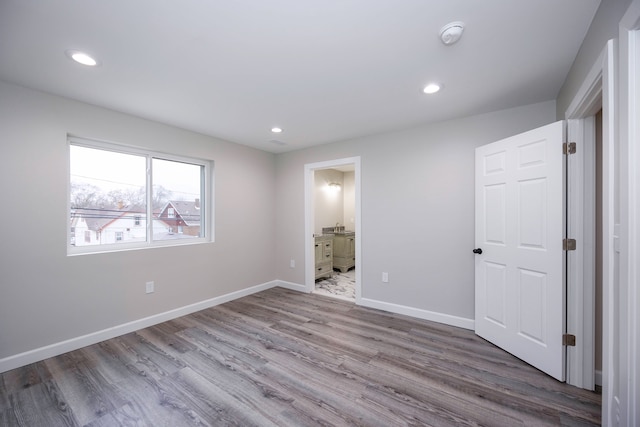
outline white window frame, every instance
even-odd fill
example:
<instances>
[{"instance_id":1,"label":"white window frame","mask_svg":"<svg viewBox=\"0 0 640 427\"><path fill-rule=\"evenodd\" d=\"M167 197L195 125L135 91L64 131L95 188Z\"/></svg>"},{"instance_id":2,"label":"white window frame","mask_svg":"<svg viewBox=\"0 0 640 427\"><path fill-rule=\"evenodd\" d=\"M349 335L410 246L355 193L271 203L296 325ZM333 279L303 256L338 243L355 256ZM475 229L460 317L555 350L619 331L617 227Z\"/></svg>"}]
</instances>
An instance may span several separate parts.
<instances>
[{"instance_id":1,"label":"white window frame","mask_svg":"<svg viewBox=\"0 0 640 427\"><path fill-rule=\"evenodd\" d=\"M188 157L135 147L73 136L69 135L67 139L67 211L66 217L67 252L68 256L86 254L112 252L160 247L190 245L214 242L213 197L213 161L199 158ZM146 219L147 235L146 241L83 246L77 246L71 245L71 235L69 223L69 217L71 210L70 192L71 188L70 163L70 150L72 145L145 157L147 166L146 175L146 189L147 209L144 215ZM154 158L164 160L180 162L202 166L204 170L201 185L201 195L200 199L201 211L201 236L188 239L164 240L153 240L153 219L152 194L150 190L153 186L152 177L152 162Z\"/></svg>"}]
</instances>

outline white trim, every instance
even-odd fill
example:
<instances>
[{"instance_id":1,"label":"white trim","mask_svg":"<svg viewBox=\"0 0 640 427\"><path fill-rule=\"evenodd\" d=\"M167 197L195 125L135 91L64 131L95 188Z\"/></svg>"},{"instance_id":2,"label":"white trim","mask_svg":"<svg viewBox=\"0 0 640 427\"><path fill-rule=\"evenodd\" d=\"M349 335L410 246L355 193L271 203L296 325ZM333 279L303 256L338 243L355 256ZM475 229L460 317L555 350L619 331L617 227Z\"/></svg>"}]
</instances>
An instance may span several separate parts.
<instances>
[{"instance_id":1,"label":"white trim","mask_svg":"<svg viewBox=\"0 0 640 427\"><path fill-rule=\"evenodd\" d=\"M603 89L602 84L603 68L606 56L610 54L608 50L608 45L606 45L596 60L570 104L565 113L565 119L577 119L595 115L602 104L602 95Z\"/></svg>"},{"instance_id":2,"label":"white trim","mask_svg":"<svg viewBox=\"0 0 640 427\"><path fill-rule=\"evenodd\" d=\"M602 147L602 271L603 302L602 313L603 318L602 365L602 425L611 425L613 414L617 413L618 401L614 394L616 381L618 349L616 345L615 333L616 321L615 299L617 283L616 263L619 255L616 249L618 243L619 229L615 222L616 202L616 160L617 112L616 103L617 95L615 90L616 82L617 42L610 39L606 46L607 55L603 60L603 88L607 88L603 93L602 102L603 106L602 129L603 134Z\"/></svg>"},{"instance_id":3,"label":"white trim","mask_svg":"<svg viewBox=\"0 0 640 427\"><path fill-rule=\"evenodd\" d=\"M568 120L568 141L577 143L576 153L568 156L568 192L567 196L568 210L567 236L576 240L576 250L567 252L567 333L575 335L577 346L567 348L567 369L566 383L590 390L595 390L595 227L595 118L592 116L588 118ZM596 102L599 110L601 102L600 98L591 98L591 102Z\"/></svg>"},{"instance_id":4,"label":"white trim","mask_svg":"<svg viewBox=\"0 0 640 427\"><path fill-rule=\"evenodd\" d=\"M129 333L170 320L212 307L280 285L276 280L251 287L168 311L102 330L35 349L26 352L0 359L0 373L78 349Z\"/></svg>"},{"instance_id":5,"label":"white trim","mask_svg":"<svg viewBox=\"0 0 640 427\"><path fill-rule=\"evenodd\" d=\"M67 139L67 195L71 193L71 150L72 146L144 158L146 163L145 191L146 197L146 207L145 211L147 235L145 241L140 241L76 246L71 244L71 240L68 215L66 227L67 256L88 255L161 247L180 246L214 242L214 191L213 173L214 164L213 160L176 155L137 147L92 139L84 138L68 134ZM152 163L154 159L188 164L201 167L202 171L200 179L201 191L200 195L201 207L201 233L205 236L186 239L154 239L153 227L152 190ZM67 197L67 213L71 213L71 199Z\"/></svg>"},{"instance_id":6,"label":"white trim","mask_svg":"<svg viewBox=\"0 0 640 427\"><path fill-rule=\"evenodd\" d=\"M603 302L603 360L602 377L604 382L603 389L603 396L611 390L611 384L607 382L614 371L612 364L616 353L613 347L612 330L614 323L613 316L614 262L613 251L615 189L614 137L615 127L615 64L616 44L611 39L606 45L585 79L565 114L566 119L580 119L569 125L571 136L587 137L587 143L592 144L593 128L584 118L595 114L601 107L603 111L602 125L603 149L602 160L603 180L602 208L603 234L602 244L603 254L602 266ZM576 335L578 346L567 351L567 383L591 389L595 379L592 363L594 352L592 336L595 332L593 310L585 309L585 304L592 308L591 267L589 260L592 254L584 253L580 256L571 255L572 267L581 268L577 275L589 279L586 289L582 290L578 277L571 277L568 286L567 314L569 330ZM592 183L582 187L583 193L578 195L578 200L574 199L574 215L569 222L578 227L581 233L586 232L586 237L593 247L594 239L587 233L594 232L595 226L590 216L583 218L581 213L575 210L584 202L590 202ZM585 168L580 174L584 173L591 183L595 171L589 170L592 164L590 159L588 164L581 163ZM573 185L580 185L580 175L573 175L572 180ZM606 397L603 397L603 414L607 411ZM590 190L585 199L581 200L585 190Z\"/></svg>"},{"instance_id":7,"label":"white trim","mask_svg":"<svg viewBox=\"0 0 640 427\"><path fill-rule=\"evenodd\" d=\"M362 235L361 230L361 174L360 167L361 165L360 156L353 157L306 164L304 166L305 206L305 283L304 292L310 293L314 290L315 282L315 271L314 267L315 263L314 240L314 174L315 170L328 169L334 167L354 164L355 206L355 219L356 269L356 285L355 290L356 296L355 300L356 304L360 304L362 293L362 271L361 242Z\"/></svg>"},{"instance_id":8,"label":"white trim","mask_svg":"<svg viewBox=\"0 0 640 427\"><path fill-rule=\"evenodd\" d=\"M620 236L619 309L618 314L619 335L618 396L620 403L619 419L620 425L640 425L640 370L638 362L640 355L640 340L637 336L640 332L640 272L638 264L640 260L640 200L640 171L638 167L640 160L640 124L638 118L640 111L640 26L640 0L634 0L621 20L619 27L619 137L620 149L619 153L620 171L619 179L620 209Z\"/></svg>"},{"instance_id":9,"label":"white trim","mask_svg":"<svg viewBox=\"0 0 640 427\"><path fill-rule=\"evenodd\" d=\"M406 306L361 297L360 304L365 307L373 308L390 312L409 316L421 319L435 322L471 330L475 330L475 323L474 319L465 318Z\"/></svg>"},{"instance_id":10,"label":"white trim","mask_svg":"<svg viewBox=\"0 0 640 427\"><path fill-rule=\"evenodd\" d=\"M298 292L309 293L305 285L286 281L280 280L276 280L276 286L291 290L298 291Z\"/></svg>"},{"instance_id":11,"label":"white trim","mask_svg":"<svg viewBox=\"0 0 640 427\"><path fill-rule=\"evenodd\" d=\"M601 387L602 385L602 371L600 370L596 370L595 373L595 385Z\"/></svg>"}]
</instances>

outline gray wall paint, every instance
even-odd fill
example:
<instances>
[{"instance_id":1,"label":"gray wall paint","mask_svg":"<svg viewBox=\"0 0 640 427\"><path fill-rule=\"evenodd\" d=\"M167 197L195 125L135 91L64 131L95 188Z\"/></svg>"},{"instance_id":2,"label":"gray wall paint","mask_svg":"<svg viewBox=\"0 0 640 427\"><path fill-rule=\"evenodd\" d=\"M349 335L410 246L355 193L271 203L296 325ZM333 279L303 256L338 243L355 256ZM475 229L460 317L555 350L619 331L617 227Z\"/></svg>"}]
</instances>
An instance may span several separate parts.
<instances>
[{"instance_id":1,"label":"gray wall paint","mask_svg":"<svg viewBox=\"0 0 640 427\"><path fill-rule=\"evenodd\" d=\"M343 183L344 211L344 215L343 215L345 230L351 231L355 231L356 224L355 217L355 172L345 172L343 175Z\"/></svg>"},{"instance_id":2,"label":"gray wall paint","mask_svg":"<svg viewBox=\"0 0 640 427\"><path fill-rule=\"evenodd\" d=\"M583 82L586 76L593 66L604 48L608 40L618 38L618 25L621 19L631 2L631 0L602 0L594 18L576 57L568 75L559 93L557 100L557 116L558 120L565 118L565 113Z\"/></svg>"},{"instance_id":3,"label":"gray wall paint","mask_svg":"<svg viewBox=\"0 0 640 427\"><path fill-rule=\"evenodd\" d=\"M277 278L304 285L304 164L356 156L361 156L362 250L362 283L363 297L420 309L467 318L474 318L474 262L471 250L474 245L474 148L554 121L556 109L553 101L465 118L286 153L277 155L277 268ZM383 270L389 272L389 284L380 283ZM288 267L291 257L297 261L295 270Z\"/></svg>"},{"instance_id":4,"label":"gray wall paint","mask_svg":"<svg viewBox=\"0 0 640 427\"><path fill-rule=\"evenodd\" d=\"M4 221L0 243L0 359L9 356L149 316L270 281L275 279L275 155L104 109L0 82L0 150L2 162L0 177ZM108 141L141 146L159 151L215 160L215 203L216 243L68 257L66 253L68 156L66 133ZM149 280L155 280L155 293L146 296L143 285Z\"/></svg>"}]
</instances>

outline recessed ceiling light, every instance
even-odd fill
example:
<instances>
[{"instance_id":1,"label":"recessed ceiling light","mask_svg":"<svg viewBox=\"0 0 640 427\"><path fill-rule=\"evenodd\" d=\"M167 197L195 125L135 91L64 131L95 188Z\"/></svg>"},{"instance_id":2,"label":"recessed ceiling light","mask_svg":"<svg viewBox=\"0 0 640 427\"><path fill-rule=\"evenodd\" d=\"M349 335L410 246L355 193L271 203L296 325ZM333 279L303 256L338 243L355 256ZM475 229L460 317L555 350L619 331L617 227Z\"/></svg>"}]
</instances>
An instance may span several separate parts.
<instances>
[{"instance_id":1,"label":"recessed ceiling light","mask_svg":"<svg viewBox=\"0 0 640 427\"><path fill-rule=\"evenodd\" d=\"M423 90L423 92L427 94L434 94L440 91L442 87L440 84L434 83L429 83Z\"/></svg>"},{"instance_id":2,"label":"recessed ceiling light","mask_svg":"<svg viewBox=\"0 0 640 427\"><path fill-rule=\"evenodd\" d=\"M98 65L98 61L86 53L80 51L74 50L68 50L64 53L71 59L80 64L93 67Z\"/></svg>"},{"instance_id":3,"label":"recessed ceiling light","mask_svg":"<svg viewBox=\"0 0 640 427\"><path fill-rule=\"evenodd\" d=\"M283 129L278 127L273 127L271 130L271 132L276 133L282 133Z\"/></svg>"}]
</instances>

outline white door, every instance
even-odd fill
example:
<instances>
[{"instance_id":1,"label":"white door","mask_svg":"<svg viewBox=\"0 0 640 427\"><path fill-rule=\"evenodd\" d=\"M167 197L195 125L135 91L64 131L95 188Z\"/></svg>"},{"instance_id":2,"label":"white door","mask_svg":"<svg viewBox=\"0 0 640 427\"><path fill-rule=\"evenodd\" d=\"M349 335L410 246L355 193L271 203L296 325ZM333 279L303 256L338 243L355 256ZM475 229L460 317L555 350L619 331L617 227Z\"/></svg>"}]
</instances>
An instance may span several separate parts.
<instances>
[{"instance_id":1,"label":"white door","mask_svg":"<svg viewBox=\"0 0 640 427\"><path fill-rule=\"evenodd\" d=\"M565 354L562 338L565 328L565 285L563 240L565 236L564 205L564 157L562 150L565 123L557 122L546 126L481 147L476 149L475 220L475 326L477 334L521 359L561 381L565 380Z\"/></svg>"}]
</instances>

